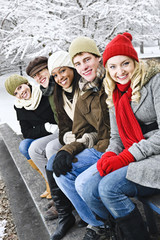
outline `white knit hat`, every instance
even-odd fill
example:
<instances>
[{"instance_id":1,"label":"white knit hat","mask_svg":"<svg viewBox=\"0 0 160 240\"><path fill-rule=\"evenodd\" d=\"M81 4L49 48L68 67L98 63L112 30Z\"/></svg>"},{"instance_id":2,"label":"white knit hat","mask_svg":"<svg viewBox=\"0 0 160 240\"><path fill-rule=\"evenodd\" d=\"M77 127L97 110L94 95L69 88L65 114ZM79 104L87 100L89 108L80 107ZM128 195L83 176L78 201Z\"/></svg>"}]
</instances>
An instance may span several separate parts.
<instances>
[{"instance_id":1,"label":"white knit hat","mask_svg":"<svg viewBox=\"0 0 160 240\"><path fill-rule=\"evenodd\" d=\"M52 70L58 67L69 67L74 68L74 67L70 59L70 56L68 52L64 51L60 50L62 51L58 51L52 54L48 59L48 68L50 75L52 71Z\"/></svg>"}]
</instances>

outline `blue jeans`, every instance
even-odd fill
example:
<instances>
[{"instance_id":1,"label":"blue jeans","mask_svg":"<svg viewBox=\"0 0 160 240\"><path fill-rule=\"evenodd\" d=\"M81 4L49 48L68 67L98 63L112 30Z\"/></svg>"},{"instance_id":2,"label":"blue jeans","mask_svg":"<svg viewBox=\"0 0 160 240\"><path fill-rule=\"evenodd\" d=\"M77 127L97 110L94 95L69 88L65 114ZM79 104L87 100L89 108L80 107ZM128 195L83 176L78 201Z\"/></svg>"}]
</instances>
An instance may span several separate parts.
<instances>
[{"instance_id":1,"label":"blue jeans","mask_svg":"<svg viewBox=\"0 0 160 240\"><path fill-rule=\"evenodd\" d=\"M19 150L27 159L28 161L30 158L28 151L29 148L31 144L34 140L35 139L25 139L21 141L19 146Z\"/></svg>"},{"instance_id":2,"label":"blue jeans","mask_svg":"<svg viewBox=\"0 0 160 240\"><path fill-rule=\"evenodd\" d=\"M92 176L85 185L83 192L83 197L88 205L92 210L94 212L99 216L107 220L107 213L105 218L106 210L110 212L113 217L116 218L123 217L129 214L134 210L135 206L130 198L139 196L143 197L152 195L160 193L160 190L143 186L130 181L126 179L126 175L128 166L126 166L115 171L109 174L102 178L98 173ZM87 170L86 173L87 175Z\"/></svg>"},{"instance_id":3,"label":"blue jeans","mask_svg":"<svg viewBox=\"0 0 160 240\"><path fill-rule=\"evenodd\" d=\"M80 153L75 156L79 160L75 163L72 163L72 171L67 173L66 175L60 175L60 177L57 177L54 175L56 182L59 187L70 200L77 211L79 215L84 221L93 226L99 226L103 225L103 222L97 220L95 215L93 213L88 207L87 205L80 196L77 192L75 188L75 181L78 175L84 171L96 162L101 157L102 153L97 151L93 148L89 149L86 149ZM48 162L47 167L48 170L52 170L52 166L55 156L54 154L51 159L50 158ZM86 174L86 182L88 178Z\"/></svg>"}]
</instances>

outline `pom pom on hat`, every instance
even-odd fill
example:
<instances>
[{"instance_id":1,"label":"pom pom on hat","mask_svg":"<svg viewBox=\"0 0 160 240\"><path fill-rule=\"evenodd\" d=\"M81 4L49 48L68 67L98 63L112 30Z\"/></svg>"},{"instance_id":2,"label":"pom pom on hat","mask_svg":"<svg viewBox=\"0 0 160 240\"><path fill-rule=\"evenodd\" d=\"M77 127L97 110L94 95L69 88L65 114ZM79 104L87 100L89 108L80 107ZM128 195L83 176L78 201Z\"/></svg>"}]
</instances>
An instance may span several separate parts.
<instances>
[{"instance_id":1,"label":"pom pom on hat","mask_svg":"<svg viewBox=\"0 0 160 240\"><path fill-rule=\"evenodd\" d=\"M42 70L42 69L47 68L47 64L48 58L43 56L38 56L40 57L37 57L31 61L30 62L27 67L26 70L27 76L28 74L31 78L32 77L37 73Z\"/></svg>"},{"instance_id":2,"label":"pom pom on hat","mask_svg":"<svg viewBox=\"0 0 160 240\"><path fill-rule=\"evenodd\" d=\"M22 84L27 84L28 82L28 80L24 77L17 74L14 74L12 75L6 79L5 83L5 87L7 91L9 94L14 96L15 89Z\"/></svg>"},{"instance_id":3,"label":"pom pom on hat","mask_svg":"<svg viewBox=\"0 0 160 240\"><path fill-rule=\"evenodd\" d=\"M119 34L108 43L103 54L103 65L105 66L109 58L119 55L122 55L127 56L131 58L137 60L135 61L139 62L137 53L132 44L132 35L130 33L126 32L122 34Z\"/></svg>"},{"instance_id":4,"label":"pom pom on hat","mask_svg":"<svg viewBox=\"0 0 160 240\"><path fill-rule=\"evenodd\" d=\"M98 56L102 56L101 55L97 46L94 40L88 37L86 37L80 36L73 40L69 48L69 51L70 57L73 63L73 60L74 56L78 54L79 53L87 52L93 54L94 54Z\"/></svg>"},{"instance_id":5,"label":"pom pom on hat","mask_svg":"<svg viewBox=\"0 0 160 240\"><path fill-rule=\"evenodd\" d=\"M69 53L65 51L61 50L62 51L58 51L54 53L49 57L48 62L48 68L50 75L52 72L52 70L58 67L67 67L74 68L74 67L70 59Z\"/></svg>"}]
</instances>

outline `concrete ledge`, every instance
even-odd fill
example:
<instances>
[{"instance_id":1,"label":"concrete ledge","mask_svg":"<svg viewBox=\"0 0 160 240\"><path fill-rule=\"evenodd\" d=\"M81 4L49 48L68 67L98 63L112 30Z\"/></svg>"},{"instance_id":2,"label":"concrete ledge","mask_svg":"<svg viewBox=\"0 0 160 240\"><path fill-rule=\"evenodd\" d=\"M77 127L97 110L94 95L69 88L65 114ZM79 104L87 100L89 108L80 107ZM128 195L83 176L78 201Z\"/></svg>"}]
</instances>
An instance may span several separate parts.
<instances>
[{"instance_id":1,"label":"concrete ledge","mask_svg":"<svg viewBox=\"0 0 160 240\"><path fill-rule=\"evenodd\" d=\"M16 227L18 238L20 240L25 240L32 239L30 240L44 239L49 240L49 235L48 230L45 225L38 211L24 182L13 161L11 156L8 151L2 139L0 139L0 172L1 176L5 183L7 192L7 196L9 200L10 206Z\"/></svg>"},{"instance_id":2,"label":"concrete ledge","mask_svg":"<svg viewBox=\"0 0 160 240\"><path fill-rule=\"evenodd\" d=\"M42 199L41 200L40 195L44 190L45 192L45 183L42 177L27 163L26 159L19 151L19 144L21 140L22 140L20 136L19 136L11 129L7 123L0 125L0 135L10 155L10 161L13 161L18 171L18 172L22 179L35 206L44 224L45 228L44 230L48 232L48 235L51 235L55 231L58 221L57 219L52 221L45 221L44 217L45 213L44 207L47 205L48 201L47 199ZM84 229L80 229L75 225L68 233L63 239L66 240L81 240L83 237L85 231L85 227ZM75 211L75 216L78 221L79 217ZM48 240L48 238L44 239L40 237L36 239L43 240ZM29 238L30 240L34 240L35 239Z\"/></svg>"}]
</instances>

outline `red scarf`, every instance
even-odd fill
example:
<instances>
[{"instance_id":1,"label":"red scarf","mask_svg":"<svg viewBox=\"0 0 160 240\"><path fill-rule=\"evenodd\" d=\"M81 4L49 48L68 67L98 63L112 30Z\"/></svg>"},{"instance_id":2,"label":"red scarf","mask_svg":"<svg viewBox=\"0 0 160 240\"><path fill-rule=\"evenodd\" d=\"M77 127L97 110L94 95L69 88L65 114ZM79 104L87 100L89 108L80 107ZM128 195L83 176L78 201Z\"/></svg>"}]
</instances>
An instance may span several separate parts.
<instances>
[{"instance_id":1,"label":"red scarf","mask_svg":"<svg viewBox=\"0 0 160 240\"><path fill-rule=\"evenodd\" d=\"M144 137L140 126L133 112L130 104L131 98L132 90L130 86L130 82L127 82L129 83L123 85L121 84L116 84L116 87L113 93L113 100L115 108L117 125L118 127L120 137L125 148L128 149L132 144L136 142L137 143L142 139L144 139Z\"/></svg>"}]
</instances>

